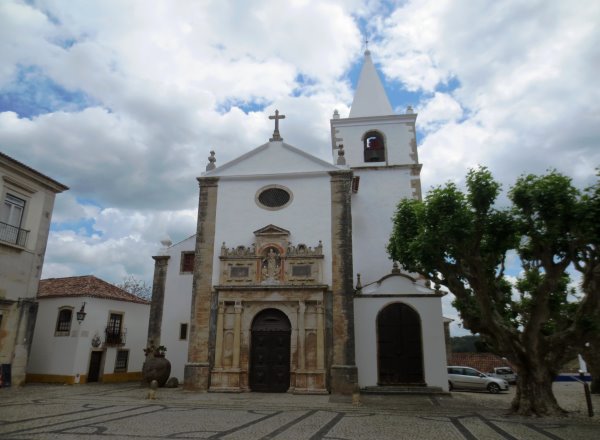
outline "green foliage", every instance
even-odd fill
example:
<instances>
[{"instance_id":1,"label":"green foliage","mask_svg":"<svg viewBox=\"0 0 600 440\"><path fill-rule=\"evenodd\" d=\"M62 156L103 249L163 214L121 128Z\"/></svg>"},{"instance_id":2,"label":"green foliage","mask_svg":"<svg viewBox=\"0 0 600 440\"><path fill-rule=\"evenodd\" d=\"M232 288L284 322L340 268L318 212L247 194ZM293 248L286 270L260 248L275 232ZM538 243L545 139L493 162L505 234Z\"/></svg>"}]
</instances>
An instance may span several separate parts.
<instances>
[{"instance_id":1,"label":"green foliage","mask_svg":"<svg viewBox=\"0 0 600 440\"><path fill-rule=\"evenodd\" d=\"M504 353L526 369L546 368L545 377L551 377L554 371L580 351L584 342L598 336L600 325L600 183L582 192L573 187L569 178L553 170L543 176L529 175L520 177L508 193L513 205L502 210L494 207L501 188L486 168L469 170L466 181L467 192L463 193L452 183L432 189L423 201L403 200L399 204L394 217L394 225L387 252L408 271L419 273L433 282L447 287L456 297L454 303L466 328L481 335L494 350ZM514 284L505 274L505 262L508 257L518 257L523 271ZM570 285L569 270L577 269L582 275L581 288L576 292Z\"/></svg>"},{"instance_id":2,"label":"green foliage","mask_svg":"<svg viewBox=\"0 0 600 440\"><path fill-rule=\"evenodd\" d=\"M457 353L470 352L475 352L476 348L475 346L476 342L480 341L480 337L477 335L467 335L460 337L451 337L450 340L453 352Z\"/></svg>"}]
</instances>

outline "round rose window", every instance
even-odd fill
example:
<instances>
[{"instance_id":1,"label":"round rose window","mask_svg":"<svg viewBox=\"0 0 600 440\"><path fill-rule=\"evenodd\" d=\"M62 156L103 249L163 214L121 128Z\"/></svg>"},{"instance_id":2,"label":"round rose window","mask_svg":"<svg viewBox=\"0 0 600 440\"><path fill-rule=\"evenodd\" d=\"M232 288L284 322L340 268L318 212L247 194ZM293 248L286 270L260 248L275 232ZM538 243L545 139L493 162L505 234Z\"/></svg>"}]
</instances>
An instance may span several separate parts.
<instances>
[{"instance_id":1,"label":"round rose window","mask_svg":"<svg viewBox=\"0 0 600 440\"><path fill-rule=\"evenodd\" d=\"M265 189L259 190L257 197L257 201L260 206L267 209L280 209L288 205L292 198L290 191L281 187L277 186L278 187L269 187Z\"/></svg>"}]
</instances>

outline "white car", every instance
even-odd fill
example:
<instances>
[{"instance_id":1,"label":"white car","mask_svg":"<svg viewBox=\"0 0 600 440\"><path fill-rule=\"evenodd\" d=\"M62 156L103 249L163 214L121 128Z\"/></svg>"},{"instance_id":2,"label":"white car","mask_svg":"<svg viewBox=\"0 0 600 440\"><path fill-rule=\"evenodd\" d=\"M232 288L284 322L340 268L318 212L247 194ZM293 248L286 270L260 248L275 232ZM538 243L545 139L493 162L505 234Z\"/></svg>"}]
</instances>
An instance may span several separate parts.
<instances>
[{"instance_id":1,"label":"white car","mask_svg":"<svg viewBox=\"0 0 600 440\"><path fill-rule=\"evenodd\" d=\"M487 373L486 374L490 376L503 379L509 382L509 384L515 384L517 381L517 376L510 367L498 367L493 369L494 370Z\"/></svg>"},{"instance_id":2,"label":"white car","mask_svg":"<svg viewBox=\"0 0 600 440\"><path fill-rule=\"evenodd\" d=\"M449 390L458 389L486 390L492 393L498 393L501 391L508 391L509 385L506 380L493 377L491 377L473 368L464 366L447 366L449 385Z\"/></svg>"}]
</instances>

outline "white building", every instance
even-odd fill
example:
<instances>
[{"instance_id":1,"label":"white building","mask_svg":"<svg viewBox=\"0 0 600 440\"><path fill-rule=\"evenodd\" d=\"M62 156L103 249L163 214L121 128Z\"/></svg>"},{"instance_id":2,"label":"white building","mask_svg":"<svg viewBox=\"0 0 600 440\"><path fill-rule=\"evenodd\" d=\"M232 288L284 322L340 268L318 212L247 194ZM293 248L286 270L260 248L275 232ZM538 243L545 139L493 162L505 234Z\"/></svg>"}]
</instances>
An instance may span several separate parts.
<instances>
[{"instance_id":1,"label":"white building","mask_svg":"<svg viewBox=\"0 0 600 440\"><path fill-rule=\"evenodd\" d=\"M45 279L40 281L38 294L39 308L27 372L27 382L83 383L88 382L120 382L141 379L142 366L145 359L146 335L150 309L149 302L93 276L78 276L74 277Z\"/></svg>"},{"instance_id":2,"label":"white building","mask_svg":"<svg viewBox=\"0 0 600 440\"><path fill-rule=\"evenodd\" d=\"M68 188L62 184L0 152L0 234L0 377L4 384L20 385L25 381L26 367L36 317L37 305L35 299L42 270L55 196Z\"/></svg>"},{"instance_id":3,"label":"white building","mask_svg":"<svg viewBox=\"0 0 600 440\"><path fill-rule=\"evenodd\" d=\"M283 391L299 393L351 393L356 387L401 386L427 386L447 391L444 332L440 293L394 268L386 252L395 207L401 198L421 198L421 192L415 132L416 116L409 107L405 114L395 115L367 50L350 116L342 119L336 110L331 121L333 163L328 163L286 143L281 139L278 124L281 117L276 111L274 136L265 144L217 168L212 152L206 172L198 180L200 184L198 234L169 248L164 255L153 257L156 261L149 340L167 346L173 374L189 389L220 391Z\"/></svg>"}]
</instances>

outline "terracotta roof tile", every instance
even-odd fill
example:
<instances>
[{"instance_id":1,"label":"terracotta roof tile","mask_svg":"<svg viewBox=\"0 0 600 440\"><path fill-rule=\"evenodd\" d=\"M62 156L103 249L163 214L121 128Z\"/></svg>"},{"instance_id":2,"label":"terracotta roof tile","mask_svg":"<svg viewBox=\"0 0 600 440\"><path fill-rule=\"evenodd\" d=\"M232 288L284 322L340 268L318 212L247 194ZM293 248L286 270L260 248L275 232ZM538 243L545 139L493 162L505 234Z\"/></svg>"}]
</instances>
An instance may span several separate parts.
<instances>
[{"instance_id":1,"label":"terracotta roof tile","mask_svg":"<svg viewBox=\"0 0 600 440\"><path fill-rule=\"evenodd\" d=\"M515 366L508 360L506 360L499 356L491 353L451 353L448 359L448 366L466 366L474 368L484 373L491 372L493 368L509 366L516 372Z\"/></svg>"},{"instance_id":2,"label":"terracotta roof tile","mask_svg":"<svg viewBox=\"0 0 600 440\"><path fill-rule=\"evenodd\" d=\"M131 302L143 304L150 304L150 302L127 292L120 288L96 277L91 274L86 276L82 276L59 278L52 278L40 280L37 297L40 298L63 297L89 297L100 298Z\"/></svg>"}]
</instances>

